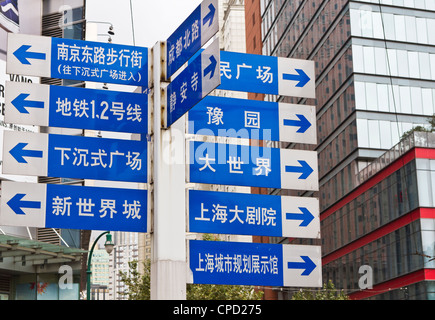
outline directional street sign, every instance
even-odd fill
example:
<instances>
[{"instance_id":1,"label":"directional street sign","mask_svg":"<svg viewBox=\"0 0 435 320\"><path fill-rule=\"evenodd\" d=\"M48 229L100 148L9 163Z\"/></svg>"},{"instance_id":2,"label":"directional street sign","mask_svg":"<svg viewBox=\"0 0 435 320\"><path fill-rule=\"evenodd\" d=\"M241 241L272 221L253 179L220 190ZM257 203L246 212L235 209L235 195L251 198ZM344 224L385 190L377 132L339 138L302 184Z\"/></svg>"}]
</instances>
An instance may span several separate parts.
<instances>
[{"instance_id":1,"label":"directional street sign","mask_svg":"<svg viewBox=\"0 0 435 320\"><path fill-rule=\"evenodd\" d=\"M167 50L166 54L167 80L191 57L209 40L216 34L219 28L218 8L218 0L204 0L191 14L173 33L166 41L166 46Z\"/></svg>"},{"instance_id":2,"label":"directional street sign","mask_svg":"<svg viewBox=\"0 0 435 320\"><path fill-rule=\"evenodd\" d=\"M219 85L220 81L219 68L219 41L217 39L211 44L182 71L166 88L167 114L166 127L168 127L186 113L190 109Z\"/></svg>"},{"instance_id":3,"label":"directional street sign","mask_svg":"<svg viewBox=\"0 0 435 320\"><path fill-rule=\"evenodd\" d=\"M221 61L220 65L221 79L221 84L218 89L278 95L311 98L315 98L315 74L314 61L250 54L221 51Z\"/></svg>"},{"instance_id":4,"label":"directional street sign","mask_svg":"<svg viewBox=\"0 0 435 320\"><path fill-rule=\"evenodd\" d=\"M69 128L112 131L117 132L148 133L148 96L144 94L61 86L51 86L39 84L16 82L6 82L5 99L5 122L32 125Z\"/></svg>"},{"instance_id":5,"label":"directional street sign","mask_svg":"<svg viewBox=\"0 0 435 320\"><path fill-rule=\"evenodd\" d=\"M99 138L50 134L44 134L10 131L5 131L3 143L3 174L16 174L23 175L85 179L109 180L147 183L147 141L140 141Z\"/></svg>"},{"instance_id":6,"label":"directional street sign","mask_svg":"<svg viewBox=\"0 0 435 320\"><path fill-rule=\"evenodd\" d=\"M148 87L148 48L107 43L30 35L9 33L8 38L7 63L7 74L17 74L65 79L119 84Z\"/></svg>"},{"instance_id":7,"label":"directional street sign","mask_svg":"<svg viewBox=\"0 0 435 320\"><path fill-rule=\"evenodd\" d=\"M278 141L312 144L317 144L316 127L316 111L314 106L301 105L242 99L220 97L216 96L207 96L189 111L189 133L194 134L245 138L250 139Z\"/></svg>"},{"instance_id":8,"label":"directional street sign","mask_svg":"<svg viewBox=\"0 0 435 320\"><path fill-rule=\"evenodd\" d=\"M318 190L318 177L317 152L288 149L270 148L253 146L190 141L190 164L189 168L190 182L197 183L230 185L303 190Z\"/></svg>"},{"instance_id":9,"label":"directional street sign","mask_svg":"<svg viewBox=\"0 0 435 320\"><path fill-rule=\"evenodd\" d=\"M320 246L291 245L214 241L207 241L189 240L189 262L190 272L189 283L237 285L281 286L304 287L322 287L321 263L321 251Z\"/></svg>"},{"instance_id":10,"label":"directional street sign","mask_svg":"<svg viewBox=\"0 0 435 320\"><path fill-rule=\"evenodd\" d=\"M282 196L242 193L215 192L211 191L189 190L189 231L201 233L250 235L281 237L314 238L320 238L319 204L318 199L309 197L302 197Z\"/></svg>"},{"instance_id":11,"label":"directional street sign","mask_svg":"<svg viewBox=\"0 0 435 320\"><path fill-rule=\"evenodd\" d=\"M0 220L0 225L52 228L120 231L133 232L149 232L148 213L147 201L148 202L147 190L127 189L50 184L37 184L2 181L2 190Z\"/></svg>"}]
</instances>

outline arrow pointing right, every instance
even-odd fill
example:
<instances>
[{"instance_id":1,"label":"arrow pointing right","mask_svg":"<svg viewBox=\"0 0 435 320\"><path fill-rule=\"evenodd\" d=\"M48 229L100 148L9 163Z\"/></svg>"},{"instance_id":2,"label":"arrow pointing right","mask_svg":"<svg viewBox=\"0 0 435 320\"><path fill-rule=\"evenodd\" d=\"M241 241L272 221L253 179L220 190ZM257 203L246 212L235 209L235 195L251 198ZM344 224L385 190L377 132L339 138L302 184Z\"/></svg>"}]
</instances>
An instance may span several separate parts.
<instances>
[{"instance_id":1,"label":"arrow pointing right","mask_svg":"<svg viewBox=\"0 0 435 320\"><path fill-rule=\"evenodd\" d=\"M314 171L308 164L306 161L302 160L297 160L301 166L285 166L285 170L286 172L290 172L301 173L301 174L298 179L303 179L303 180L307 179L310 174Z\"/></svg>"},{"instance_id":2,"label":"arrow pointing right","mask_svg":"<svg viewBox=\"0 0 435 320\"><path fill-rule=\"evenodd\" d=\"M39 101L27 100L25 99L31 94L24 93L22 93L19 95L13 100L11 102L20 113L28 114L29 113L26 107L29 108L44 108L44 103L43 101Z\"/></svg>"},{"instance_id":3,"label":"arrow pointing right","mask_svg":"<svg viewBox=\"0 0 435 320\"><path fill-rule=\"evenodd\" d=\"M300 133L304 133L311 125L311 123L307 120L305 116L301 114L296 114L296 116L300 119L298 120L283 119L283 125L286 126L292 126L299 127L299 129L295 132Z\"/></svg>"},{"instance_id":4,"label":"arrow pointing right","mask_svg":"<svg viewBox=\"0 0 435 320\"><path fill-rule=\"evenodd\" d=\"M23 158L25 157L43 158L43 151L35 150L24 150L24 148L29 144L27 143L18 143L15 147L10 150L9 152L14 158L17 162L22 163L27 163L27 161Z\"/></svg>"},{"instance_id":5,"label":"arrow pointing right","mask_svg":"<svg viewBox=\"0 0 435 320\"><path fill-rule=\"evenodd\" d=\"M214 16L216 10L212 3L208 7L210 11L204 18L203 21L203 25L205 25L208 21L209 23L209 27L211 26L213 22Z\"/></svg>"},{"instance_id":6,"label":"arrow pointing right","mask_svg":"<svg viewBox=\"0 0 435 320\"><path fill-rule=\"evenodd\" d=\"M13 54L22 64L31 65L31 64L28 59L46 60L46 54L44 53L27 51L32 47L29 45L21 45L17 50L13 52Z\"/></svg>"},{"instance_id":7,"label":"arrow pointing right","mask_svg":"<svg viewBox=\"0 0 435 320\"><path fill-rule=\"evenodd\" d=\"M316 268L316 266L312 260L307 256L299 256L305 261L303 262L288 262L288 266L287 264L288 269L304 269L304 270L301 274L302 276L306 276L310 275L312 271Z\"/></svg>"},{"instance_id":8,"label":"arrow pointing right","mask_svg":"<svg viewBox=\"0 0 435 320\"><path fill-rule=\"evenodd\" d=\"M301 69L295 69L295 70L297 73L297 75L293 74L288 74L284 73L283 75L283 79L286 80L294 81L298 81L298 84L297 82L296 87L304 87L310 80L310 79L306 73Z\"/></svg>"},{"instance_id":9,"label":"arrow pointing right","mask_svg":"<svg viewBox=\"0 0 435 320\"><path fill-rule=\"evenodd\" d=\"M41 202L37 201L26 201L22 200L25 195L26 197L26 194L24 194L18 193L7 202L7 205L18 215L25 215L25 212L21 208L40 209L41 207Z\"/></svg>"},{"instance_id":10,"label":"arrow pointing right","mask_svg":"<svg viewBox=\"0 0 435 320\"><path fill-rule=\"evenodd\" d=\"M301 227L305 227L309 225L310 223L314 218L314 217L308 209L304 207L299 207L299 210L301 210L301 213L286 213L286 219L291 220L302 220L302 221L299 226Z\"/></svg>"},{"instance_id":11,"label":"arrow pointing right","mask_svg":"<svg viewBox=\"0 0 435 320\"><path fill-rule=\"evenodd\" d=\"M209 57L210 63L204 70L204 77L208 74L210 73L210 79L213 78L217 64L217 62L216 58L212 55Z\"/></svg>"}]
</instances>

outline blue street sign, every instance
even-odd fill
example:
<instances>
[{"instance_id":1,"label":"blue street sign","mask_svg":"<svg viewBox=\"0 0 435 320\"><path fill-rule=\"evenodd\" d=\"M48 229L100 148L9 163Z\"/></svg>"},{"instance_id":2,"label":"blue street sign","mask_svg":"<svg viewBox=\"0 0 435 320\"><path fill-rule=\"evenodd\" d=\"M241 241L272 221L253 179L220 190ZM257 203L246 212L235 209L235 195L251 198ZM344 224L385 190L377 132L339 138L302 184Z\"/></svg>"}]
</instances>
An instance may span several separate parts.
<instances>
[{"instance_id":1,"label":"blue street sign","mask_svg":"<svg viewBox=\"0 0 435 320\"><path fill-rule=\"evenodd\" d=\"M189 231L201 233L250 235L281 237L314 238L320 238L319 204L317 199L308 197L298 197L240 193L217 192L211 191L189 190Z\"/></svg>"},{"instance_id":2,"label":"blue street sign","mask_svg":"<svg viewBox=\"0 0 435 320\"><path fill-rule=\"evenodd\" d=\"M9 225L35 227L115 231L135 232L148 232L148 194L146 190L78 186L70 185L18 183L6 181L2 184L2 192L0 220L1 225Z\"/></svg>"},{"instance_id":3,"label":"blue street sign","mask_svg":"<svg viewBox=\"0 0 435 320\"><path fill-rule=\"evenodd\" d=\"M301 105L242 99L220 97L216 96L207 96L188 112L189 122L188 131L193 134L244 138L249 139L293 142L317 144L316 128L316 111L314 106Z\"/></svg>"},{"instance_id":4,"label":"blue street sign","mask_svg":"<svg viewBox=\"0 0 435 320\"><path fill-rule=\"evenodd\" d=\"M16 82L6 82L5 99L5 121L9 123L68 128L137 133L148 133L148 96L144 94L60 86L51 86L39 84Z\"/></svg>"},{"instance_id":5,"label":"blue street sign","mask_svg":"<svg viewBox=\"0 0 435 320\"><path fill-rule=\"evenodd\" d=\"M245 145L226 144L205 142L190 141L190 167L189 171L190 177L190 182L197 183L231 185L303 190L318 190L317 152L313 151L306 151L291 149L285 149L261 147Z\"/></svg>"},{"instance_id":6,"label":"blue street sign","mask_svg":"<svg viewBox=\"0 0 435 320\"><path fill-rule=\"evenodd\" d=\"M219 41L216 40L197 56L166 88L167 112L166 127L168 127L182 116L220 84L220 76L218 71L219 61Z\"/></svg>"},{"instance_id":7,"label":"blue street sign","mask_svg":"<svg viewBox=\"0 0 435 320\"><path fill-rule=\"evenodd\" d=\"M148 48L70 39L8 33L7 73L76 80L119 84L148 87Z\"/></svg>"},{"instance_id":8,"label":"blue street sign","mask_svg":"<svg viewBox=\"0 0 435 320\"><path fill-rule=\"evenodd\" d=\"M233 52L221 51L221 61L220 66L221 78L221 84L218 89L259 93L310 98L315 98L315 77L314 62L312 61L269 56Z\"/></svg>"},{"instance_id":9,"label":"blue street sign","mask_svg":"<svg viewBox=\"0 0 435 320\"><path fill-rule=\"evenodd\" d=\"M209 40L217 33L219 27L218 10L218 0L204 0L191 14L173 33L166 41L166 51L167 57L166 61L167 73L167 80L191 57Z\"/></svg>"},{"instance_id":10,"label":"blue street sign","mask_svg":"<svg viewBox=\"0 0 435 320\"><path fill-rule=\"evenodd\" d=\"M43 134L23 132L4 131L3 173L53 177L122 181L147 183L147 141L139 141L88 137L50 134Z\"/></svg>"},{"instance_id":11,"label":"blue street sign","mask_svg":"<svg viewBox=\"0 0 435 320\"><path fill-rule=\"evenodd\" d=\"M283 286L322 287L321 261L320 246L289 245L253 243L189 240L189 265L192 277L188 279L189 283L237 285Z\"/></svg>"}]
</instances>

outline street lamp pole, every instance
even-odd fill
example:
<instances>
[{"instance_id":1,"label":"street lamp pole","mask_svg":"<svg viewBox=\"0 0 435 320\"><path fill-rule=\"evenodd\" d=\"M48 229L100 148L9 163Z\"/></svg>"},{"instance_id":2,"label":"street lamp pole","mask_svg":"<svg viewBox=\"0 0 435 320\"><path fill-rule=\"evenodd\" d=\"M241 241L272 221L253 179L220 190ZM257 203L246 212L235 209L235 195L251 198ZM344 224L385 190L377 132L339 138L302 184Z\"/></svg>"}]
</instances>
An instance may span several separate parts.
<instances>
[{"instance_id":1,"label":"street lamp pole","mask_svg":"<svg viewBox=\"0 0 435 320\"><path fill-rule=\"evenodd\" d=\"M91 264L93 252L96 245L99 239L104 235L106 235L106 241L104 245L106 249L106 251L109 255L112 251L114 246L110 232L111 231L105 231L97 237L92 246L88 256L87 269L87 297L86 295L87 300L92 300L90 299L91 283L91 275L92 273L91 268Z\"/></svg>"}]
</instances>

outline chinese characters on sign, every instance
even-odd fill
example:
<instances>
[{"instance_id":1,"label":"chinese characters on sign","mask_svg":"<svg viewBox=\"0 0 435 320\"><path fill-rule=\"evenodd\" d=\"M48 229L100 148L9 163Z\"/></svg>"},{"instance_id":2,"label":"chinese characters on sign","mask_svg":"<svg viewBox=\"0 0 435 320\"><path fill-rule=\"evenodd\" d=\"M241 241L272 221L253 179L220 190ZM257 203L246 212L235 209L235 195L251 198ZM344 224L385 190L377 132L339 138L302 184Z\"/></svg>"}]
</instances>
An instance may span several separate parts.
<instances>
[{"instance_id":1,"label":"chinese characters on sign","mask_svg":"<svg viewBox=\"0 0 435 320\"><path fill-rule=\"evenodd\" d=\"M317 153L313 151L303 151L287 149L270 148L242 145L190 141L190 182L199 183L278 188L304 190L318 190L317 170Z\"/></svg>"},{"instance_id":2,"label":"chinese characters on sign","mask_svg":"<svg viewBox=\"0 0 435 320\"><path fill-rule=\"evenodd\" d=\"M147 141L141 141L114 139L102 139L90 137L73 136L52 134L43 134L16 132L10 132L4 133L4 155L5 163L3 169L5 173L16 174L37 175L41 176L73 178L137 182L147 182Z\"/></svg>"},{"instance_id":3,"label":"chinese characters on sign","mask_svg":"<svg viewBox=\"0 0 435 320\"><path fill-rule=\"evenodd\" d=\"M74 175L93 179L138 182L147 182L147 141L118 140L114 139L104 139L81 137L75 137L55 135L50 135L48 148L49 160L48 174L51 176L62 176L73 175L70 171L75 172Z\"/></svg>"},{"instance_id":4,"label":"chinese characters on sign","mask_svg":"<svg viewBox=\"0 0 435 320\"><path fill-rule=\"evenodd\" d=\"M234 137L249 139L279 141L306 143L314 144L318 142L315 127L316 115L314 106L271 102L221 97L215 96L208 96L197 104L194 108L189 111L189 133L195 134Z\"/></svg>"},{"instance_id":5,"label":"chinese characters on sign","mask_svg":"<svg viewBox=\"0 0 435 320\"><path fill-rule=\"evenodd\" d=\"M179 59L184 49L185 50L189 50L192 43L194 43L199 37L199 20L195 19L191 25L191 28L187 27L184 31L184 35L179 36L176 40L175 44L173 43L169 43L168 50L168 66L170 66L174 63L176 59Z\"/></svg>"},{"instance_id":6,"label":"chinese characters on sign","mask_svg":"<svg viewBox=\"0 0 435 320\"><path fill-rule=\"evenodd\" d=\"M230 207L217 203L205 208L204 202L201 204L200 216L193 218L196 220L218 222L223 224L227 223L232 224L235 220L237 224L246 224L267 226L269 225L276 226L276 210L271 208L247 206L241 210L237 205Z\"/></svg>"},{"instance_id":7,"label":"chinese characters on sign","mask_svg":"<svg viewBox=\"0 0 435 320\"><path fill-rule=\"evenodd\" d=\"M101 224L111 225L109 230L124 230L128 231L137 230L137 232L146 232L147 228L147 190L83 187L79 188L72 186L69 188L47 188L47 213L46 224L58 227L67 226L70 228L84 226L96 230L101 230Z\"/></svg>"},{"instance_id":8,"label":"chinese characters on sign","mask_svg":"<svg viewBox=\"0 0 435 320\"><path fill-rule=\"evenodd\" d=\"M321 265L320 246L289 245L216 241L207 241L189 240L189 253L191 276L188 283L216 284L247 285L287 286L316 287L321 286Z\"/></svg>"},{"instance_id":9,"label":"chinese characters on sign","mask_svg":"<svg viewBox=\"0 0 435 320\"><path fill-rule=\"evenodd\" d=\"M33 184L27 183L5 182L4 192L2 197L0 223L7 225L65 228L93 230L104 230L142 232L148 232L148 216L147 207L148 197L147 190L109 188L51 184Z\"/></svg>"},{"instance_id":10,"label":"chinese characters on sign","mask_svg":"<svg viewBox=\"0 0 435 320\"><path fill-rule=\"evenodd\" d=\"M80 88L72 88L80 90L71 90L67 87L50 87L50 103L53 107L50 110L50 120L54 123L58 123L60 127L77 127L77 123L83 123L82 128L121 132L142 133L148 133L148 101L147 95L135 93L121 92L102 90L96 90Z\"/></svg>"},{"instance_id":11,"label":"chinese characters on sign","mask_svg":"<svg viewBox=\"0 0 435 320\"><path fill-rule=\"evenodd\" d=\"M87 41L80 40L19 34L8 34L7 73L29 75L74 80L99 82L148 87L148 48Z\"/></svg>"},{"instance_id":12,"label":"chinese characters on sign","mask_svg":"<svg viewBox=\"0 0 435 320\"><path fill-rule=\"evenodd\" d=\"M219 62L219 41L214 41L183 70L166 88L167 102L167 114L166 126L168 127L177 120L218 86L220 82L220 78L218 70Z\"/></svg>"},{"instance_id":13,"label":"chinese characters on sign","mask_svg":"<svg viewBox=\"0 0 435 320\"><path fill-rule=\"evenodd\" d=\"M254 92L261 91L277 94L277 89L276 91L278 81L277 77L278 71L278 66L276 62L276 57L253 55L223 51L221 51L221 59L220 70L222 82L218 89Z\"/></svg>"},{"instance_id":14,"label":"chinese characters on sign","mask_svg":"<svg viewBox=\"0 0 435 320\"><path fill-rule=\"evenodd\" d=\"M193 283L234 284L250 284L255 285L265 283L266 278L269 285L278 285L282 284L282 254L280 246L273 247L269 250L263 250L262 244L221 242L195 241L189 241L190 251L190 263L193 274Z\"/></svg>"},{"instance_id":15,"label":"chinese characters on sign","mask_svg":"<svg viewBox=\"0 0 435 320\"><path fill-rule=\"evenodd\" d=\"M268 94L312 98L315 98L314 67L314 62L305 60L241 53L225 51L221 51L221 60L220 67L221 79L221 84L218 89Z\"/></svg>"},{"instance_id":16,"label":"chinese characters on sign","mask_svg":"<svg viewBox=\"0 0 435 320\"><path fill-rule=\"evenodd\" d=\"M112 83L131 85L148 85L148 51L146 48L125 46L120 45L86 41L81 41L57 38L52 38L52 77L66 79L83 79L89 81ZM55 66L53 63L54 58L56 62Z\"/></svg>"},{"instance_id":17,"label":"chinese characters on sign","mask_svg":"<svg viewBox=\"0 0 435 320\"><path fill-rule=\"evenodd\" d=\"M8 82L5 100L7 121L41 126L134 133L142 134L142 140L114 139L69 135L46 134L6 131L3 137L3 173L23 175L80 179L88 179L148 183L147 139L143 139L148 132L148 98L146 94L24 83ZM148 232L148 196L146 190L105 188L48 184L16 184L6 183L3 190L1 222L7 225L140 232ZM111 83L148 88L148 48L69 39L19 34L8 34L7 73L85 81Z\"/></svg>"},{"instance_id":18,"label":"chinese characters on sign","mask_svg":"<svg viewBox=\"0 0 435 320\"><path fill-rule=\"evenodd\" d=\"M220 253L211 254L206 252L202 258L199 252L198 259L198 267L194 270L197 272L219 273L232 274L230 273L239 274L261 274L265 275L268 274L275 275L279 273L278 264L279 261L277 256L252 254L235 254L231 256L228 253L225 257Z\"/></svg>"},{"instance_id":19,"label":"chinese characters on sign","mask_svg":"<svg viewBox=\"0 0 435 320\"><path fill-rule=\"evenodd\" d=\"M6 89L5 100L6 108L5 117L6 121L16 123L45 126L122 132L139 133L148 133L148 96L144 94L72 87L50 86L39 84L12 82L6 82Z\"/></svg>"},{"instance_id":20,"label":"chinese characters on sign","mask_svg":"<svg viewBox=\"0 0 435 320\"><path fill-rule=\"evenodd\" d=\"M217 33L219 27L218 10L218 0L204 0L174 32L166 41L166 53L167 57L166 61L167 75L167 80L204 45Z\"/></svg>"},{"instance_id":21,"label":"chinese characters on sign","mask_svg":"<svg viewBox=\"0 0 435 320\"><path fill-rule=\"evenodd\" d=\"M314 198L302 197L280 196L244 193L217 192L211 191L189 190L189 231L203 233L257 235L283 237L320 238L320 225L318 209L318 199Z\"/></svg>"}]
</instances>

